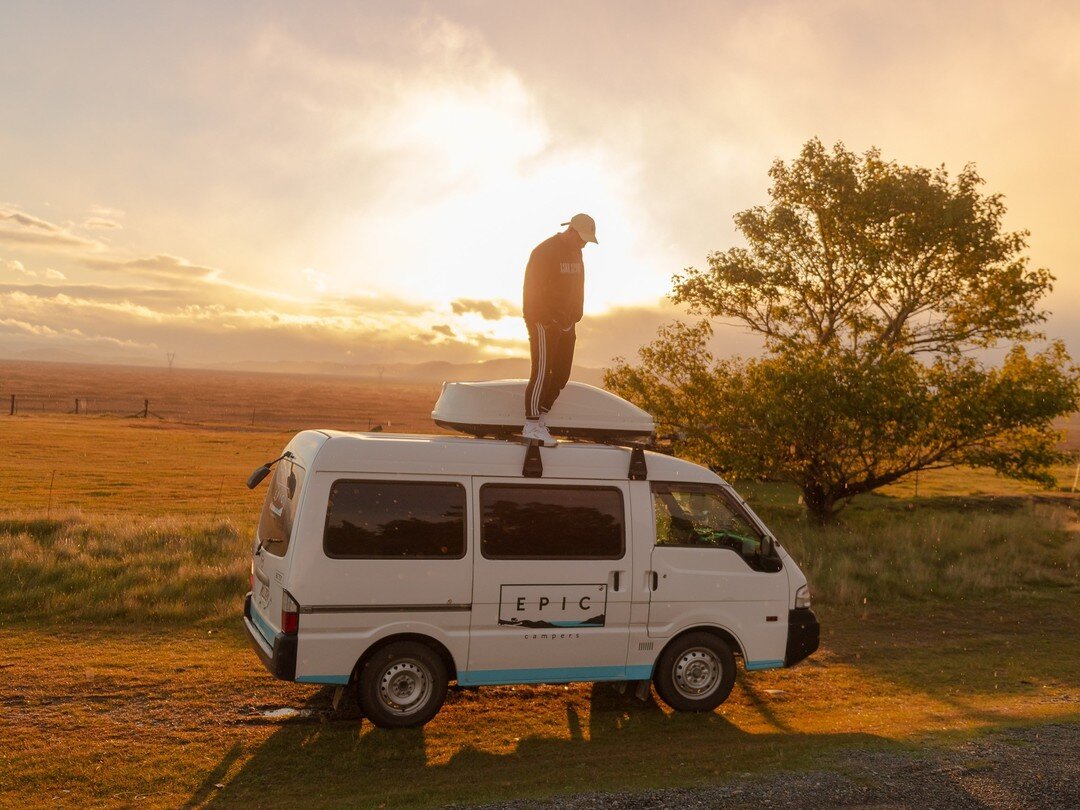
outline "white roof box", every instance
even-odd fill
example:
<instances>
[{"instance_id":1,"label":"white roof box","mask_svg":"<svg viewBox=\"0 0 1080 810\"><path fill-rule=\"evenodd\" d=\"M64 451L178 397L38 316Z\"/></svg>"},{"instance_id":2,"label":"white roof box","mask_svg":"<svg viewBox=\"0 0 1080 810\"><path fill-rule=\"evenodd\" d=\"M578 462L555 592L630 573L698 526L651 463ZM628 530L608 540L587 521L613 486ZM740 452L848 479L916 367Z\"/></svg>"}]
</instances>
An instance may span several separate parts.
<instances>
[{"instance_id":1,"label":"white roof box","mask_svg":"<svg viewBox=\"0 0 1080 810\"><path fill-rule=\"evenodd\" d=\"M440 426L476 436L504 436L520 433L523 427L526 380L503 380L479 382L446 382L432 413L433 421ZM655 431L654 421L650 414L610 392L580 382L569 382L559 396L546 420L549 429L554 435L595 440L638 440L647 438Z\"/></svg>"}]
</instances>

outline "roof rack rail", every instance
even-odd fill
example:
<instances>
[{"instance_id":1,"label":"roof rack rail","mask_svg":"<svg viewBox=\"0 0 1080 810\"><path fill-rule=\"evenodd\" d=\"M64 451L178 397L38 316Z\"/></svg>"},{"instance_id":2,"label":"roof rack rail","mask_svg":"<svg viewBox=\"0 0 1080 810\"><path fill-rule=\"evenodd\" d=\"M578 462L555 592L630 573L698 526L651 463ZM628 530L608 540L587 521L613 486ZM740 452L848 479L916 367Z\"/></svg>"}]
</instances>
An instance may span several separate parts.
<instances>
[{"instance_id":1,"label":"roof rack rail","mask_svg":"<svg viewBox=\"0 0 1080 810\"><path fill-rule=\"evenodd\" d=\"M600 444L631 449L627 478L633 481L643 481L648 479L648 469L644 453L645 449L650 449L649 445L641 442L609 440L601 442L579 442L587 444ZM522 476L528 478L538 478L543 477L543 464L540 449L540 443L536 441L529 441L526 445L526 450L522 470Z\"/></svg>"}]
</instances>

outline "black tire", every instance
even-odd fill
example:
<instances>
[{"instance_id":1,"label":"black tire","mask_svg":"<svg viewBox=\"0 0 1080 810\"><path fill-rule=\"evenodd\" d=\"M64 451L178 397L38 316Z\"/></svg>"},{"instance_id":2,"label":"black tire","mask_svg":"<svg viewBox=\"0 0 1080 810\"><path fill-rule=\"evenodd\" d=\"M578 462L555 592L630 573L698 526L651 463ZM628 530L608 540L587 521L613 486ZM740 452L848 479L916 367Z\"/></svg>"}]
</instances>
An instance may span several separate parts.
<instances>
[{"instance_id":1,"label":"black tire","mask_svg":"<svg viewBox=\"0 0 1080 810\"><path fill-rule=\"evenodd\" d=\"M736 673L734 655L728 644L711 633L696 631L680 637L666 647L658 660L654 675L654 684L659 695L666 704L676 711L691 712L710 712L727 699L733 687Z\"/></svg>"},{"instance_id":2,"label":"black tire","mask_svg":"<svg viewBox=\"0 0 1080 810\"><path fill-rule=\"evenodd\" d=\"M367 661L359 674L357 696L364 715L380 728L410 728L423 726L436 715L445 700L448 682L445 664L439 654L426 644L410 641L393 642L377 652Z\"/></svg>"}]
</instances>

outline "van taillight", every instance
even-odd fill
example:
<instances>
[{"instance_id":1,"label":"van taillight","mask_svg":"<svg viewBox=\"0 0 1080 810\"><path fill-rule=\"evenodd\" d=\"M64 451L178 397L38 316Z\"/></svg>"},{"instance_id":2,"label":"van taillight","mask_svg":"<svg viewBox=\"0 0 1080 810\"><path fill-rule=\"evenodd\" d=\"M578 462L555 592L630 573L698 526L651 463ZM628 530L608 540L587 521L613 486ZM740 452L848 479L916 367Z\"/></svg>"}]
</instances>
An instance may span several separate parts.
<instances>
[{"instance_id":1,"label":"van taillight","mask_svg":"<svg viewBox=\"0 0 1080 810\"><path fill-rule=\"evenodd\" d=\"M281 629L284 634L296 634L298 630L299 620L299 605L291 596L287 591L283 591L282 596Z\"/></svg>"}]
</instances>

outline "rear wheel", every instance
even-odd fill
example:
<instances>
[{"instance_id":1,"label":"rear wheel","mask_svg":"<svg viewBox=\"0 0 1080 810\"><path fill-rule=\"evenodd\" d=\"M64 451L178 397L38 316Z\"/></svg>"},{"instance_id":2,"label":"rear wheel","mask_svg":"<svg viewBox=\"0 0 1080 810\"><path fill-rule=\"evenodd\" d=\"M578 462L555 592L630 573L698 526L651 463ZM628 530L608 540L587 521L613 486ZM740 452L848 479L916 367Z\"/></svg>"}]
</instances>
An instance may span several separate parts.
<instances>
[{"instance_id":1,"label":"rear wheel","mask_svg":"<svg viewBox=\"0 0 1080 810\"><path fill-rule=\"evenodd\" d=\"M424 644L410 641L394 642L380 650L368 660L359 675L358 700L365 715L377 726L383 728L405 728L422 726L435 716L444 702L447 690L447 676L445 664L437 653Z\"/></svg>"},{"instance_id":2,"label":"rear wheel","mask_svg":"<svg viewBox=\"0 0 1080 810\"><path fill-rule=\"evenodd\" d=\"M692 632L675 640L667 647L659 658L654 677L654 681L658 694L670 707L678 711L695 712L711 711L725 701L729 695L735 681L735 662L733 652L723 640L707 632Z\"/></svg>"}]
</instances>

